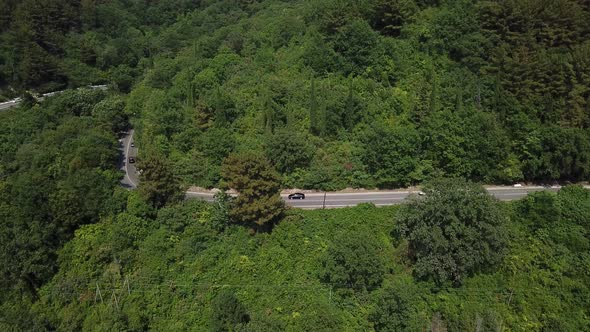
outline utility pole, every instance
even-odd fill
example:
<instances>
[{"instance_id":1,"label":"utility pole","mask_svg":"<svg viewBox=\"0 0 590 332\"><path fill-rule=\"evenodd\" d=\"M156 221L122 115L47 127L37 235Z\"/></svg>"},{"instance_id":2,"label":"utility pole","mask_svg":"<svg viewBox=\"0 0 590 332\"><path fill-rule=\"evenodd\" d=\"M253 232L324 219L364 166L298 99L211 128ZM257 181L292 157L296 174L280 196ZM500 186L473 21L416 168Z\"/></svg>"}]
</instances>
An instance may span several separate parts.
<instances>
[{"instance_id":1,"label":"utility pole","mask_svg":"<svg viewBox=\"0 0 590 332\"><path fill-rule=\"evenodd\" d=\"M126 275L125 280L123 286L127 285L125 286L127 286L128 295L130 295L130 287L128 278Z\"/></svg>"},{"instance_id":2,"label":"utility pole","mask_svg":"<svg viewBox=\"0 0 590 332\"><path fill-rule=\"evenodd\" d=\"M119 309L119 304L115 291L117 290L113 289L111 299L109 305L111 305L114 301L114 303L116 307L118 311Z\"/></svg>"}]
</instances>

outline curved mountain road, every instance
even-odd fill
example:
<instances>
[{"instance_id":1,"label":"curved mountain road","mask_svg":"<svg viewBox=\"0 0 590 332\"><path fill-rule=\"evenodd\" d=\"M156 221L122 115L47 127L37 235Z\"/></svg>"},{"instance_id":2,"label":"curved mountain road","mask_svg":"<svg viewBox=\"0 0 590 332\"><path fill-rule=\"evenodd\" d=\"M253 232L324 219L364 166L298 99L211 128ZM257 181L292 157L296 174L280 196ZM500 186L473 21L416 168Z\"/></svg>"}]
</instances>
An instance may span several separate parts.
<instances>
[{"instance_id":1,"label":"curved mountain road","mask_svg":"<svg viewBox=\"0 0 590 332\"><path fill-rule=\"evenodd\" d=\"M123 178L120 182L122 186L128 189L136 189L139 183L139 178L137 173L137 169L134 163L130 163L128 159L137 157L137 149L133 144L134 129L130 129L119 141L119 148L120 154L119 165L119 169L126 173Z\"/></svg>"},{"instance_id":2,"label":"curved mountain road","mask_svg":"<svg viewBox=\"0 0 590 332\"><path fill-rule=\"evenodd\" d=\"M363 203L372 203L378 206L383 206L401 204L409 198L420 193L419 189L399 189L401 190L375 191L335 192L305 192L306 198L302 200L288 200L288 191L284 191L281 196L289 206L305 209L337 208L353 206ZM137 154L137 148L132 146L134 130L130 130L120 141L119 147L122 157L120 163L120 169L125 172L125 177L121 180L121 184L128 189L135 189L139 183L139 179L135 165L128 162L130 157L136 158ZM556 192L562 187L554 186L550 188L546 188L541 186L521 186L517 187L503 186L489 186L485 188L490 194L503 201L508 201L522 198L533 192L547 190ZM214 200L215 191L189 191L186 192L186 199L201 199L210 202Z\"/></svg>"},{"instance_id":3,"label":"curved mountain road","mask_svg":"<svg viewBox=\"0 0 590 332\"><path fill-rule=\"evenodd\" d=\"M20 99L19 98L8 101L0 103L0 111L3 110L5 110L13 107L19 104L20 103Z\"/></svg>"}]
</instances>

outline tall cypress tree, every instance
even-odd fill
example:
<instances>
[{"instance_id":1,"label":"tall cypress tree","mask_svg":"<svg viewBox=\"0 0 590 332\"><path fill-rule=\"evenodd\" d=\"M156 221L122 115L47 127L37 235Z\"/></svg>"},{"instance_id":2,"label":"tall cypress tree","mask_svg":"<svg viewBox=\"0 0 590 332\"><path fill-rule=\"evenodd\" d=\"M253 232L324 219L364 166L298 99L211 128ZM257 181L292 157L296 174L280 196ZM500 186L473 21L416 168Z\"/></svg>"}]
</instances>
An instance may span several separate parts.
<instances>
[{"instance_id":1,"label":"tall cypress tree","mask_svg":"<svg viewBox=\"0 0 590 332\"><path fill-rule=\"evenodd\" d=\"M343 117L343 121L344 126L347 130L351 130L354 127L356 118L356 103L354 97L354 90L353 81L351 77L349 84L349 92L346 100L345 111Z\"/></svg>"},{"instance_id":2,"label":"tall cypress tree","mask_svg":"<svg viewBox=\"0 0 590 332\"><path fill-rule=\"evenodd\" d=\"M188 97L187 96L188 102L188 106L192 108L195 107L195 85L193 81L191 80L188 84L187 91L188 89L187 93Z\"/></svg>"},{"instance_id":3,"label":"tall cypress tree","mask_svg":"<svg viewBox=\"0 0 590 332\"><path fill-rule=\"evenodd\" d=\"M455 110L458 114L459 113L463 111L463 95L461 90L460 89L457 91L456 100Z\"/></svg>"},{"instance_id":4,"label":"tall cypress tree","mask_svg":"<svg viewBox=\"0 0 590 332\"><path fill-rule=\"evenodd\" d=\"M272 96L271 92L268 90L264 90L262 93L263 102L262 119L262 126L266 134L272 134L274 129L275 113L275 103Z\"/></svg>"},{"instance_id":5,"label":"tall cypress tree","mask_svg":"<svg viewBox=\"0 0 590 332\"><path fill-rule=\"evenodd\" d=\"M271 108L267 108L264 113L264 123L265 133L270 134L272 134L274 128L273 124L274 118L274 110Z\"/></svg>"},{"instance_id":6,"label":"tall cypress tree","mask_svg":"<svg viewBox=\"0 0 590 332\"><path fill-rule=\"evenodd\" d=\"M434 66L431 70L430 75L431 87L429 105L429 114L436 112L437 106L437 95L436 82Z\"/></svg>"},{"instance_id":7,"label":"tall cypress tree","mask_svg":"<svg viewBox=\"0 0 590 332\"><path fill-rule=\"evenodd\" d=\"M320 136L323 132L323 124L324 120L322 114L323 111L318 105L316 92L315 79L312 78L311 84L310 97L310 129L311 133Z\"/></svg>"}]
</instances>

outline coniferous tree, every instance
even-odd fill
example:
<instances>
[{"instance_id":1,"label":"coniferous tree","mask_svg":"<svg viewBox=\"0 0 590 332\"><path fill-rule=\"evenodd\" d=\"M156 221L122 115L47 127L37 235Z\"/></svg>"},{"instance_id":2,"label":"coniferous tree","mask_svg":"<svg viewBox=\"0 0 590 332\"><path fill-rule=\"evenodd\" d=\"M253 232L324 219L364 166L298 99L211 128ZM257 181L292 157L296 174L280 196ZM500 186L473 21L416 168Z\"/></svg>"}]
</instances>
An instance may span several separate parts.
<instances>
[{"instance_id":1,"label":"coniferous tree","mask_svg":"<svg viewBox=\"0 0 590 332\"><path fill-rule=\"evenodd\" d=\"M437 109L438 105L437 104L437 100L438 96L437 95L436 76L434 66L431 70L430 75L431 90L430 91L429 104L428 111L429 109L429 114L433 114Z\"/></svg>"},{"instance_id":2,"label":"coniferous tree","mask_svg":"<svg viewBox=\"0 0 590 332\"><path fill-rule=\"evenodd\" d=\"M283 214L285 207L280 195L280 180L278 175L271 165L269 161L262 155L251 152L233 154L226 158L222 166L221 173L228 187L237 191L239 195L232 201L232 208L230 213L233 220L249 227L254 231L270 231L275 223L279 221Z\"/></svg>"},{"instance_id":3,"label":"coniferous tree","mask_svg":"<svg viewBox=\"0 0 590 332\"><path fill-rule=\"evenodd\" d=\"M237 330L240 325L246 324L251 320L243 304L237 298L234 293L228 290L224 290L216 296L212 303L212 330L215 332L229 332Z\"/></svg>"},{"instance_id":4,"label":"coniferous tree","mask_svg":"<svg viewBox=\"0 0 590 332\"><path fill-rule=\"evenodd\" d=\"M181 187L177 179L171 171L172 167L163 156L155 155L150 155L138 160L138 167L141 171L139 190L143 197L155 207L160 208L170 202L179 201L183 196Z\"/></svg>"},{"instance_id":5,"label":"coniferous tree","mask_svg":"<svg viewBox=\"0 0 590 332\"><path fill-rule=\"evenodd\" d=\"M455 112L460 113L463 111L463 95L461 90L460 89L457 93L456 98L455 108Z\"/></svg>"},{"instance_id":6,"label":"coniferous tree","mask_svg":"<svg viewBox=\"0 0 590 332\"><path fill-rule=\"evenodd\" d=\"M264 123L265 133L271 135L273 132L273 113L272 109L267 109L264 114Z\"/></svg>"},{"instance_id":7,"label":"coniferous tree","mask_svg":"<svg viewBox=\"0 0 590 332\"><path fill-rule=\"evenodd\" d=\"M312 78L311 82L310 95L310 132L313 134L318 136L322 134L322 122L321 111L317 99L316 90L315 79Z\"/></svg>"},{"instance_id":8,"label":"coniferous tree","mask_svg":"<svg viewBox=\"0 0 590 332\"><path fill-rule=\"evenodd\" d=\"M401 29L419 9L414 0L379 0L374 11L374 15L372 19L372 25L383 34L388 36L397 37L401 34Z\"/></svg>"},{"instance_id":9,"label":"coniferous tree","mask_svg":"<svg viewBox=\"0 0 590 332\"><path fill-rule=\"evenodd\" d=\"M195 107L195 85L193 81L191 80L192 81L188 82L187 89L187 100L188 106L192 108Z\"/></svg>"},{"instance_id":10,"label":"coniferous tree","mask_svg":"<svg viewBox=\"0 0 590 332\"><path fill-rule=\"evenodd\" d=\"M265 133L269 135L272 135L274 127L274 114L275 112L273 107L274 103L269 93L265 98L264 102L263 119L263 125Z\"/></svg>"}]
</instances>

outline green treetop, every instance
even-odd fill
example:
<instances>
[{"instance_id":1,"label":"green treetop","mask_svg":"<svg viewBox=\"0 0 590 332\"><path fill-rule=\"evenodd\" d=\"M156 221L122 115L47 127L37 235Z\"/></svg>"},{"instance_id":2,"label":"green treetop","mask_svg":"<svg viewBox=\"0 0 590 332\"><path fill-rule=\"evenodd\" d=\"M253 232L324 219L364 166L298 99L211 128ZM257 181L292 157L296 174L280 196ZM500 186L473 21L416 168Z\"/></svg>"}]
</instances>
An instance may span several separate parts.
<instances>
[{"instance_id":1,"label":"green treetop","mask_svg":"<svg viewBox=\"0 0 590 332\"><path fill-rule=\"evenodd\" d=\"M504 256L507 242L504 217L495 199L487 193L483 187L458 179L437 180L424 190L426 195L422 198L414 199L401 210L398 217L400 234L409 242L408 254L415 263L414 275L421 279L434 279L438 284L450 281L456 285L461 283L463 279L477 272L485 271L499 263Z\"/></svg>"}]
</instances>

